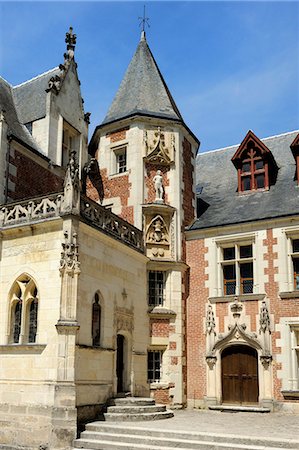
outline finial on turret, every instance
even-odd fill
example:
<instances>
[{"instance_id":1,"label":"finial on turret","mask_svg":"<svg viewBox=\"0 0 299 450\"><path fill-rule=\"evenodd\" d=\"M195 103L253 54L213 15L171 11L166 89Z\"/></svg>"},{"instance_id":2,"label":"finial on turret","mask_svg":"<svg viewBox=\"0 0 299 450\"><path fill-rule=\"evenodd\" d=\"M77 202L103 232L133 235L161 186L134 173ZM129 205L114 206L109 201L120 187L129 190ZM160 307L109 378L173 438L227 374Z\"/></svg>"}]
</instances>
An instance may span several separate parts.
<instances>
[{"instance_id":1,"label":"finial on turret","mask_svg":"<svg viewBox=\"0 0 299 450\"><path fill-rule=\"evenodd\" d=\"M145 28L146 24L149 28L150 27L149 22L149 18L145 16L145 4L144 7L143 17L139 17L138 19L140 20L139 26L143 27L142 28L141 37L141 41L147 40L146 39Z\"/></svg>"},{"instance_id":2,"label":"finial on turret","mask_svg":"<svg viewBox=\"0 0 299 450\"><path fill-rule=\"evenodd\" d=\"M70 25L69 32L66 33L66 36L65 41L67 45L67 52L64 54L65 62L70 60L74 59L74 53L76 42L76 38L77 38L76 34L73 34L73 29Z\"/></svg>"}]
</instances>

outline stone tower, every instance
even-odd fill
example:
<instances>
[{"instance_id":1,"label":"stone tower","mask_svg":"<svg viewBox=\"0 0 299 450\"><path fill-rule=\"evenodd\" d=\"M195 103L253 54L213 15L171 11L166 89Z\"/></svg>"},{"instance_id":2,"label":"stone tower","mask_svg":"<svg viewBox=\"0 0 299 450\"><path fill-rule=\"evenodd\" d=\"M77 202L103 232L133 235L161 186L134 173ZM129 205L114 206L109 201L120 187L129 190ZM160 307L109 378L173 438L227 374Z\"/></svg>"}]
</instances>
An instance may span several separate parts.
<instances>
[{"instance_id":1,"label":"stone tower","mask_svg":"<svg viewBox=\"0 0 299 450\"><path fill-rule=\"evenodd\" d=\"M160 402L181 405L185 403L186 352L185 339L185 302L188 292L187 280L188 268L185 262L185 247L184 228L192 222L195 216L195 195L194 164L199 142L186 125L174 101L148 45L144 30L137 48L104 121L96 129L90 143L90 154L97 159L100 167L103 184L103 204L114 212L144 231L144 237L148 259L148 284L149 318L148 377L152 396ZM99 195L90 182L88 188L88 195L96 201L100 201Z\"/></svg>"}]
</instances>

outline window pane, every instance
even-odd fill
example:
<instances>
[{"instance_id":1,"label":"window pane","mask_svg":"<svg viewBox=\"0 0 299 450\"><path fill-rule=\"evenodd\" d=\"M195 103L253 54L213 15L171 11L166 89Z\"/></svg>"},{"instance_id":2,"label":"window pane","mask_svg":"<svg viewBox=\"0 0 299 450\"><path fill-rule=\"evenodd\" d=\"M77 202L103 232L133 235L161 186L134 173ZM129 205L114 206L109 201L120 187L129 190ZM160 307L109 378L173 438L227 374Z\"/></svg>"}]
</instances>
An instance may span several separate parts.
<instances>
[{"instance_id":1,"label":"window pane","mask_svg":"<svg viewBox=\"0 0 299 450\"><path fill-rule=\"evenodd\" d=\"M161 373L162 355L162 351L149 351L148 354L148 381L151 382L160 381L161 377Z\"/></svg>"},{"instance_id":2,"label":"window pane","mask_svg":"<svg viewBox=\"0 0 299 450\"><path fill-rule=\"evenodd\" d=\"M299 259L295 258L293 258L294 276L294 289L298 290L299 288Z\"/></svg>"},{"instance_id":3,"label":"window pane","mask_svg":"<svg viewBox=\"0 0 299 450\"><path fill-rule=\"evenodd\" d=\"M37 323L38 305L38 301L39 300L35 299L31 302L29 316L29 343L33 343L36 341L37 327Z\"/></svg>"},{"instance_id":4,"label":"window pane","mask_svg":"<svg viewBox=\"0 0 299 450\"><path fill-rule=\"evenodd\" d=\"M261 161L256 161L255 164L255 169L257 170L262 169L264 168L264 164L263 160L259 160Z\"/></svg>"},{"instance_id":5,"label":"window pane","mask_svg":"<svg viewBox=\"0 0 299 450\"><path fill-rule=\"evenodd\" d=\"M95 302L93 303L92 310L92 338L93 346L100 346L100 342L101 324L101 307L99 303L99 297L97 293L95 295Z\"/></svg>"},{"instance_id":6,"label":"window pane","mask_svg":"<svg viewBox=\"0 0 299 450\"><path fill-rule=\"evenodd\" d=\"M293 253L295 253L299 252L299 239L294 239L292 242L293 249Z\"/></svg>"},{"instance_id":7,"label":"window pane","mask_svg":"<svg viewBox=\"0 0 299 450\"><path fill-rule=\"evenodd\" d=\"M243 263L245 264L240 264L241 292L242 293L244 294L253 292L253 263Z\"/></svg>"},{"instance_id":8,"label":"window pane","mask_svg":"<svg viewBox=\"0 0 299 450\"><path fill-rule=\"evenodd\" d=\"M164 301L165 293L165 272L161 271L150 271L148 275L148 285L149 305L152 306L159 306L163 305Z\"/></svg>"},{"instance_id":9,"label":"window pane","mask_svg":"<svg viewBox=\"0 0 299 450\"><path fill-rule=\"evenodd\" d=\"M251 188L250 177L242 177L242 190L245 191L251 190Z\"/></svg>"},{"instance_id":10,"label":"window pane","mask_svg":"<svg viewBox=\"0 0 299 450\"><path fill-rule=\"evenodd\" d=\"M224 287L224 295L234 295L236 291L236 278L235 265L230 265L226 266L223 266Z\"/></svg>"},{"instance_id":11,"label":"window pane","mask_svg":"<svg viewBox=\"0 0 299 450\"><path fill-rule=\"evenodd\" d=\"M126 171L127 170L126 163L126 150L122 150L124 151L121 151L116 154L117 172L118 173L122 173Z\"/></svg>"},{"instance_id":12,"label":"window pane","mask_svg":"<svg viewBox=\"0 0 299 450\"><path fill-rule=\"evenodd\" d=\"M240 258L248 258L252 257L252 245L248 245L244 246L240 246Z\"/></svg>"},{"instance_id":13,"label":"window pane","mask_svg":"<svg viewBox=\"0 0 299 450\"><path fill-rule=\"evenodd\" d=\"M263 173L261 174L259 174L255 176L255 180L256 188L264 188L265 186L265 177Z\"/></svg>"},{"instance_id":14,"label":"window pane","mask_svg":"<svg viewBox=\"0 0 299 450\"><path fill-rule=\"evenodd\" d=\"M242 172L250 172L250 162L245 162L247 163L243 163L242 166Z\"/></svg>"},{"instance_id":15,"label":"window pane","mask_svg":"<svg viewBox=\"0 0 299 450\"><path fill-rule=\"evenodd\" d=\"M235 247L231 247L229 248L223 248L223 259L226 260L231 260L235 259Z\"/></svg>"},{"instance_id":16,"label":"window pane","mask_svg":"<svg viewBox=\"0 0 299 450\"><path fill-rule=\"evenodd\" d=\"M19 300L15 307L13 321L13 342L15 343L19 343L19 339L21 330L21 326L22 308L22 302L23 301Z\"/></svg>"}]
</instances>

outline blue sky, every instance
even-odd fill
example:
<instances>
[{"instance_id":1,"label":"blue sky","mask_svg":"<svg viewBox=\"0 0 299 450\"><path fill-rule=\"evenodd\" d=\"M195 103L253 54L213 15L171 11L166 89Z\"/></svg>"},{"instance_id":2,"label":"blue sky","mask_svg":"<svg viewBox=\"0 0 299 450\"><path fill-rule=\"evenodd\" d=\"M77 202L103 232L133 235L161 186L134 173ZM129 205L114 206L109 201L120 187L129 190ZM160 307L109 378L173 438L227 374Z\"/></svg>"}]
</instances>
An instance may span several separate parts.
<instances>
[{"instance_id":1,"label":"blue sky","mask_svg":"<svg viewBox=\"0 0 299 450\"><path fill-rule=\"evenodd\" d=\"M146 30L148 43L186 123L201 141L201 152L239 143L251 128L260 138L299 129L299 3L295 1L271 2L213 1L163 2L150 1L145 3L151 27ZM75 2L0 2L0 72L13 86L63 63L65 33L71 24L77 36L76 57L86 111L91 111L90 133L103 120L140 39L139 18L143 13L143 1L124 2L79 1Z\"/></svg>"}]
</instances>

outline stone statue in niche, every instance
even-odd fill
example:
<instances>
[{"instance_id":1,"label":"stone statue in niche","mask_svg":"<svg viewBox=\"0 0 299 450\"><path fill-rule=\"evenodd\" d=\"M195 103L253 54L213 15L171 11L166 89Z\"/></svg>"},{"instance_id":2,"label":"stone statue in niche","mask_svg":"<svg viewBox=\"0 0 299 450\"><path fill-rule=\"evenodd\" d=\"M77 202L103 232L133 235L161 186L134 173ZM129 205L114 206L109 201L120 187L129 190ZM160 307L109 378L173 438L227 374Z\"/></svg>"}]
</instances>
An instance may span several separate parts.
<instances>
[{"instance_id":1,"label":"stone statue in niche","mask_svg":"<svg viewBox=\"0 0 299 450\"><path fill-rule=\"evenodd\" d=\"M157 172L154 178L153 178L156 196L155 201L155 203L164 203L163 198L164 191L162 173L161 175L161 170L157 170Z\"/></svg>"}]
</instances>

